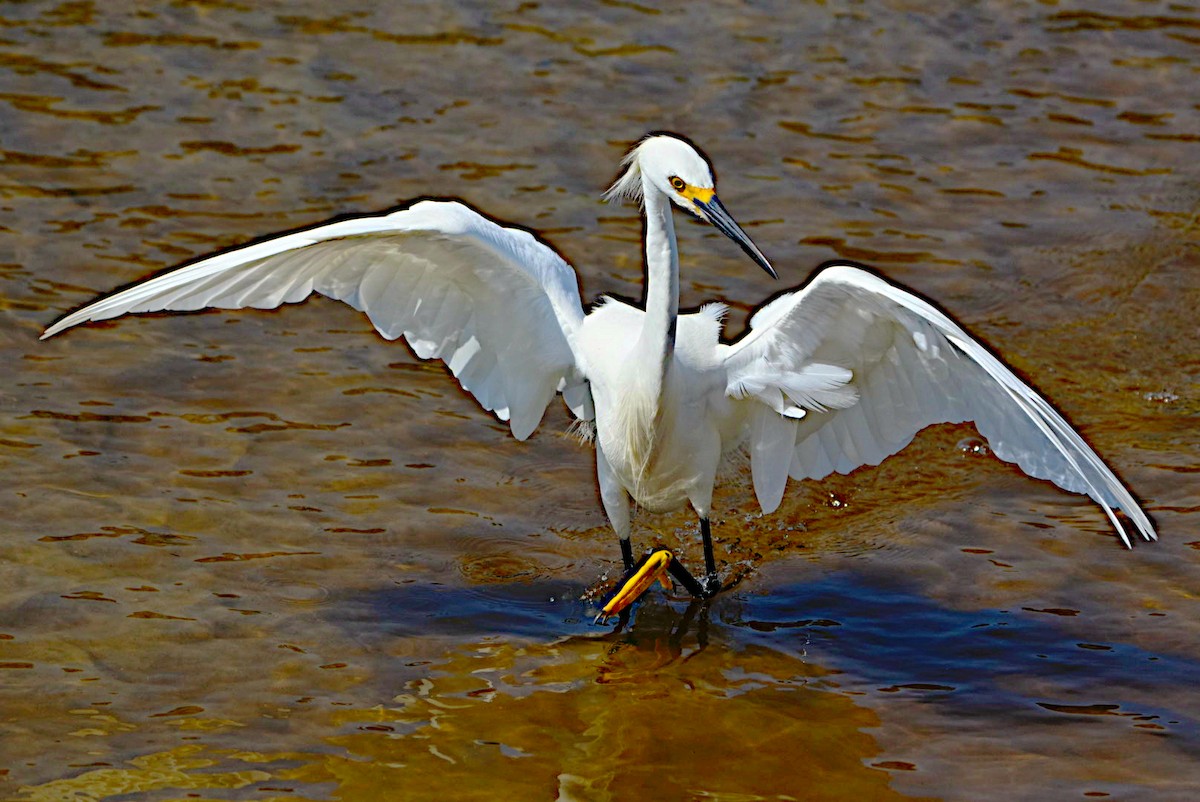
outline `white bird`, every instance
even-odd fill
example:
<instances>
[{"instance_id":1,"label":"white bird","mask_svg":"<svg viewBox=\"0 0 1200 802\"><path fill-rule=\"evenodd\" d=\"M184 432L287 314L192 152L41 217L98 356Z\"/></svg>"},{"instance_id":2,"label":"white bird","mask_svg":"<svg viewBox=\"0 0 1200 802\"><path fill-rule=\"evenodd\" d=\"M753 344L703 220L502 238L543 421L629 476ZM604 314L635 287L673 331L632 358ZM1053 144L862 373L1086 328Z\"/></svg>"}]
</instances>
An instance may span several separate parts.
<instances>
[{"instance_id":1,"label":"white bird","mask_svg":"<svg viewBox=\"0 0 1200 802\"><path fill-rule=\"evenodd\" d=\"M104 298L53 323L43 338L80 323L129 313L204 308L272 308L320 293L364 311L383 338L404 337L420 359L441 358L465 390L523 440L535 430L554 394L561 393L575 417L594 424L597 474L604 510L619 539L626 568L632 570L631 503L659 513L690 504L700 519L706 567L702 584L672 559L672 574L695 595L708 596L720 589L708 525L715 477L725 455L744 445L749 451L754 490L764 514L778 508L788 479L815 479L876 464L905 447L921 429L935 423L973 421L998 457L1072 492L1085 493L1102 507L1126 546L1131 541L1114 509L1122 509L1145 540L1157 538L1151 521L1103 461L1050 405L953 321L927 302L854 265L827 266L798 290L780 296L756 311L744 336L730 344L720 342L724 307L713 303L691 314L679 314L679 266L672 203L714 225L774 277L774 269L717 199L710 163L691 143L676 135L655 133L633 147L607 197L640 200L645 214L646 308L604 297L585 316L575 272L557 253L525 230L503 226L456 201L423 201L385 215L354 218L262 241L181 267Z\"/></svg>"}]
</instances>

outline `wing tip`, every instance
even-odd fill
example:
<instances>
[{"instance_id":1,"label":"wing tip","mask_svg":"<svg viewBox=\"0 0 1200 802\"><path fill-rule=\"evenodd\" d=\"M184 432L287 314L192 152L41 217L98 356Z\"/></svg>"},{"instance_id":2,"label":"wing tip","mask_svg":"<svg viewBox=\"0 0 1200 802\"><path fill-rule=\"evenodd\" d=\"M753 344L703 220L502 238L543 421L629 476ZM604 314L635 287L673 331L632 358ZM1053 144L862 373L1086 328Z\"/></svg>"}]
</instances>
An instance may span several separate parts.
<instances>
[{"instance_id":1,"label":"wing tip","mask_svg":"<svg viewBox=\"0 0 1200 802\"><path fill-rule=\"evenodd\" d=\"M96 309L100 302L96 302L63 316L46 328L40 336L38 340L46 340L66 330L81 324L107 319L115 315L109 314L103 314L103 310Z\"/></svg>"},{"instance_id":2,"label":"wing tip","mask_svg":"<svg viewBox=\"0 0 1200 802\"><path fill-rule=\"evenodd\" d=\"M1134 538L1130 537L1128 530L1130 523L1145 542L1157 542L1158 536L1149 518L1136 502L1132 502L1130 506L1120 506L1113 508L1106 504L1104 506L1122 541L1127 549L1134 549Z\"/></svg>"},{"instance_id":3,"label":"wing tip","mask_svg":"<svg viewBox=\"0 0 1200 802\"><path fill-rule=\"evenodd\" d=\"M46 340L76 324L70 320L71 316L68 316L47 327L39 337L40 342Z\"/></svg>"}]
</instances>

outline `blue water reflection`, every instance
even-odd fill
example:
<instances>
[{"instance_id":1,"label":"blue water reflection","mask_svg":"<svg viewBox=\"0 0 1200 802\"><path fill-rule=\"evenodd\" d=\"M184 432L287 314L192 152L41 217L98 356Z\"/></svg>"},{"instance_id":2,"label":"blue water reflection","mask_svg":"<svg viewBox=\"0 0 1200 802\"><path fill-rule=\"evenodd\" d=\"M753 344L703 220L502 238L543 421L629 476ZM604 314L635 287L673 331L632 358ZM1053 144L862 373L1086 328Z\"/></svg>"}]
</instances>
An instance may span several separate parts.
<instances>
[{"instance_id":1,"label":"blue water reflection","mask_svg":"<svg viewBox=\"0 0 1200 802\"><path fill-rule=\"evenodd\" d=\"M1200 734L1198 710L1163 707L1171 691L1187 699L1186 689L1200 684L1200 663L1167 654L1156 654L1123 642L1091 643L1044 617L1017 610L958 610L943 607L896 584L882 589L853 572L838 572L814 581L773 587L770 593L743 598L738 606L717 612L734 641L787 652L841 673L841 685L883 693L910 692L926 694L967 709L1030 707L1031 712L1046 711L1078 715L1128 715L1139 721L1154 720ZM1042 694L1032 698L1015 689L1029 684Z\"/></svg>"},{"instance_id":2,"label":"blue water reflection","mask_svg":"<svg viewBox=\"0 0 1200 802\"><path fill-rule=\"evenodd\" d=\"M583 588L563 582L547 581L464 587L416 582L398 585L335 607L360 639L381 645L393 639L431 634L467 643L497 638L546 642L567 638L605 638L635 647L656 648L667 642L678 653L707 648L772 650L794 666L797 661L833 674L829 687L863 694L885 705L892 694L939 705L945 714L1003 713L1052 721L1097 721L1119 717L1151 734L1184 736L1183 749L1200 751L1200 716L1187 689L1200 686L1200 663L1167 654L1156 654L1126 643L1084 641L1070 627L1021 610L962 610L946 608L894 581L881 587L874 577L840 570L815 580L728 592L706 605L691 605L656 591L646 595L625 625L594 626L595 605L579 601Z\"/></svg>"}]
</instances>

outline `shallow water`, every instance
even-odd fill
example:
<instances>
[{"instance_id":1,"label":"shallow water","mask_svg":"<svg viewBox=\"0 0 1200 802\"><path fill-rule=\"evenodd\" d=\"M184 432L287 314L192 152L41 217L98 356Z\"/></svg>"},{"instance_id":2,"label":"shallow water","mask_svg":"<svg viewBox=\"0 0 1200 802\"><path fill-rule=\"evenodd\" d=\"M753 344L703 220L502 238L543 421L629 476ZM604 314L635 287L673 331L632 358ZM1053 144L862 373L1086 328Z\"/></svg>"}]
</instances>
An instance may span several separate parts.
<instances>
[{"instance_id":1,"label":"shallow water","mask_svg":"<svg viewBox=\"0 0 1200 802\"><path fill-rule=\"evenodd\" d=\"M1197 387L1200 9L1189 3L708 3L675 10L613 0L586 9L560 4L322 4L12 2L0 7L0 365L0 495L0 796L17 800L320 799L1183 799L1200 793L1200 394ZM652 128L686 132L715 159L725 202L785 277L775 285L710 228L681 224L684 307L725 298L734 336L752 307L831 258L858 260L937 301L1046 392L1130 484L1158 525L1161 542L1124 551L1096 506L962 447L971 427L934 428L884 465L818 484L793 485L777 514L758 515L744 467L733 466L716 499L717 554L743 581L704 608L653 593L624 628L594 626L584 592L619 561L594 490L591 450L576 443L557 404L528 443L517 443L433 365L375 337L358 313L322 298L286 310L126 318L37 342L46 324L105 290L250 238L429 195L460 197L499 218L533 227L579 267L586 297L641 294L636 211L597 201L629 143ZM636 536L699 556L694 522L685 514L640 518Z\"/></svg>"}]
</instances>

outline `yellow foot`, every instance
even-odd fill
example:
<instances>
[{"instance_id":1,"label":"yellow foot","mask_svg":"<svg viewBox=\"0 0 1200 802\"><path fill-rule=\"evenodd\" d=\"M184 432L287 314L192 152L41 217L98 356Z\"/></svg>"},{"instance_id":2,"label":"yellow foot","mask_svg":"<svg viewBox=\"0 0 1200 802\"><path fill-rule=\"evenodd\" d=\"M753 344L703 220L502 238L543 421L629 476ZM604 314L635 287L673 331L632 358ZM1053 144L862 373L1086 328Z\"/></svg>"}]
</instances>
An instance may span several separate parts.
<instances>
[{"instance_id":1,"label":"yellow foot","mask_svg":"<svg viewBox=\"0 0 1200 802\"><path fill-rule=\"evenodd\" d=\"M617 614L628 607L658 580L667 590L671 587L667 572L674 555L668 550L659 550L648 557L639 570L629 577L604 607L596 619L596 623L602 623L609 617Z\"/></svg>"}]
</instances>

